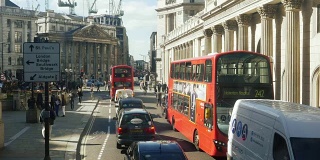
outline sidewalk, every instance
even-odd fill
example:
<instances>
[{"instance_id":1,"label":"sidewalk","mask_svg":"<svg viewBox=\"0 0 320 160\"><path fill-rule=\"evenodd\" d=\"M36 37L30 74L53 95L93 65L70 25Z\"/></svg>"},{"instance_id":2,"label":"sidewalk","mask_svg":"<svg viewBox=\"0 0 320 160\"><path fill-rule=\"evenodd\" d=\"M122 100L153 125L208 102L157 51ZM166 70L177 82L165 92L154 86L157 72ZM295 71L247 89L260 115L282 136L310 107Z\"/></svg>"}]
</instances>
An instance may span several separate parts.
<instances>
[{"instance_id":1,"label":"sidewalk","mask_svg":"<svg viewBox=\"0 0 320 160\"><path fill-rule=\"evenodd\" d=\"M4 149L0 150L0 160L43 160L45 156L45 142L42 136L41 132L42 128L42 124L38 123L26 123L26 111L6 111L2 113L5 133L4 141L5 141ZM57 117L53 126L52 135L49 145L50 149L50 156L51 160L72 160L76 159L76 154L77 144L81 134L87 123L94 109L98 102L98 99L92 100L86 100L90 97L85 95L83 101L80 105L77 99L75 99L75 106L74 110L71 110L70 105L66 105L66 117Z\"/></svg>"}]
</instances>

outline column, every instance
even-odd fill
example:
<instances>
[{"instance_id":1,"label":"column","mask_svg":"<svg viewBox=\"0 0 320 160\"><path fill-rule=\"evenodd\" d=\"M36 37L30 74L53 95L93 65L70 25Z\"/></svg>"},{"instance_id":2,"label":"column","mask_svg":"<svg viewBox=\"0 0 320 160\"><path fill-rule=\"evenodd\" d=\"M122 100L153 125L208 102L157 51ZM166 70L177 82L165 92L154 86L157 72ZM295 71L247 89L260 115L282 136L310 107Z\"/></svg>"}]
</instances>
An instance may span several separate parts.
<instances>
[{"instance_id":1,"label":"column","mask_svg":"<svg viewBox=\"0 0 320 160\"><path fill-rule=\"evenodd\" d=\"M22 42L27 42L28 40L28 21L24 21L23 28L23 38Z\"/></svg>"},{"instance_id":2,"label":"column","mask_svg":"<svg viewBox=\"0 0 320 160\"><path fill-rule=\"evenodd\" d=\"M98 67L97 68L98 64L98 59L97 61L98 55L98 48L97 50L98 44L97 43L93 43L93 73L96 80L98 78L97 74L98 75L97 73Z\"/></svg>"},{"instance_id":3,"label":"column","mask_svg":"<svg viewBox=\"0 0 320 160\"><path fill-rule=\"evenodd\" d=\"M261 32L261 48L260 52L265 55L269 56L273 56L273 20L276 9L277 6L275 5L266 4L261 7L260 6L257 10L261 17L261 27L262 25Z\"/></svg>"},{"instance_id":4,"label":"column","mask_svg":"<svg viewBox=\"0 0 320 160\"><path fill-rule=\"evenodd\" d=\"M248 50L248 28L250 24L252 15L242 14L238 16L237 15L236 20L238 24L238 30L239 34L238 39L238 50Z\"/></svg>"},{"instance_id":5,"label":"column","mask_svg":"<svg viewBox=\"0 0 320 160\"><path fill-rule=\"evenodd\" d=\"M220 53L222 50L222 42L223 26L221 25L217 25L213 27L212 26L213 36L213 53Z\"/></svg>"},{"instance_id":6,"label":"column","mask_svg":"<svg viewBox=\"0 0 320 160\"><path fill-rule=\"evenodd\" d=\"M201 56L207 55L212 52L211 43L212 43L211 38L213 33L211 29L205 29L203 33L204 33L205 39L205 45L204 43L205 47L205 51L204 55Z\"/></svg>"},{"instance_id":7,"label":"column","mask_svg":"<svg viewBox=\"0 0 320 160\"><path fill-rule=\"evenodd\" d=\"M292 102L300 103L300 20L299 13L301 9L300 8L303 0L281 0L284 5L286 12L287 29L286 42L285 72L286 78L287 83L286 84L287 101Z\"/></svg>"},{"instance_id":8,"label":"column","mask_svg":"<svg viewBox=\"0 0 320 160\"><path fill-rule=\"evenodd\" d=\"M14 53L15 51L15 35L14 24L15 26L14 22L15 22L12 18L11 20L10 23L11 21L10 28L10 53Z\"/></svg>"},{"instance_id":9,"label":"column","mask_svg":"<svg viewBox=\"0 0 320 160\"><path fill-rule=\"evenodd\" d=\"M105 75L106 67L106 63L105 59L106 55L105 57L106 51L106 45L104 44L100 44L100 49L101 47L100 51L100 55L101 57L100 64L101 74L104 75ZM105 79L105 76L104 77Z\"/></svg>"},{"instance_id":10,"label":"column","mask_svg":"<svg viewBox=\"0 0 320 160\"><path fill-rule=\"evenodd\" d=\"M193 45L193 41L190 41L189 44L189 58L193 58L193 47L194 49Z\"/></svg>"},{"instance_id":11,"label":"column","mask_svg":"<svg viewBox=\"0 0 320 160\"><path fill-rule=\"evenodd\" d=\"M91 44L87 42L86 45L86 56L84 57L87 57L86 63L87 61L86 68L86 75L90 75L91 71L90 68L91 70L91 50L90 52L91 46L90 47Z\"/></svg>"},{"instance_id":12,"label":"column","mask_svg":"<svg viewBox=\"0 0 320 160\"><path fill-rule=\"evenodd\" d=\"M234 31L235 31L237 26L237 22L234 20L227 20L227 21L223 23L223 25L225 33L225 45L224 43L225 47L224 46L225 50L226 51L233 51L234 49Z\"/></svg>"},{"instance_id":13,"label":"column","mask_svg":"<svg viewBox=\"0 0 320 160\"><path fill-rule=\"evenodd\" d=\"M79 73L81 73L81 72L83 68L82 69L83 63L82 65L83 61L82 59L83 57L84 50L84 46L83 42L79 42L78 45L79 55L78 59L79 63L78 62Z\"/></svg>"},{"instance_id":14,"label":"column","mask_svg":"<svg viewBox=\"0 0 320 160\"><path fill-rule=\"evenodd\" d=\"M70 68L73 70L74 70L75 64L75 52L76 54L75 46L75 42L73 41L72 40L70 44L71 50L70 49L71 53L70 51L71 60L71 64Z\"/></svg>"}]
</instances>

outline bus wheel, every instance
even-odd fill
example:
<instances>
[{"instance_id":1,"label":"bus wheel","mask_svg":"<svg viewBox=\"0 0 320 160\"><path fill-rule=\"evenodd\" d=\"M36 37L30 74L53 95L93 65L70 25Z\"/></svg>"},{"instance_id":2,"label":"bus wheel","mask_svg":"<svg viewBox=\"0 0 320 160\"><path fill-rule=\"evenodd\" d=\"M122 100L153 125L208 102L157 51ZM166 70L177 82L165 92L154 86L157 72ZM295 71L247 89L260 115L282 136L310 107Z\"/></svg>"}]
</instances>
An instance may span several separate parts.
<instances>
[{"instance_id":1,"label":"bus wheel","mask_svg":"<svg viewBox=\"0 0 320 160\"><path fill-rule=\"evenodd\" d=\"M199 138L198 131L195 131L193 139L194 145L197 151L198 150L199 152Z\"/></svg>"},{"instance_id":2,"label":"bus wheel","mask_svg":"<svg viewBox=\"0 0 320 160\"><path fill-rule=\"evenodd\" d=\"M175 121L173 117L172 120L172 129L173 131L177 131L175 127Z\"/></svg>"}]
</instances>

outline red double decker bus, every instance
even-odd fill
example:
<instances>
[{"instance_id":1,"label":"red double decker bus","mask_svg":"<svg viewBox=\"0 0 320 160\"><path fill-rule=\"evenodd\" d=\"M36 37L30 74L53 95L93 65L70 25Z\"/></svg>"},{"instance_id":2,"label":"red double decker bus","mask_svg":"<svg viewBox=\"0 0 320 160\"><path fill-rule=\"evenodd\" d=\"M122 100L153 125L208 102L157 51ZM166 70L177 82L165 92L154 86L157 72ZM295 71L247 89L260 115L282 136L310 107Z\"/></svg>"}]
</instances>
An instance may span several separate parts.
<instances>
[{"instance_id":1,"label":"red double decker bus","mask_svg":"<svg viewBox=\"0 0 320 160\"><path fill-rule=\"evenodd\" d=\"M204 151L212 156L219 157L225 157L227 150L227 136L232 110L237 99L273 99L273 86L270 62L268 57L258 53L243 51L231 51L233 52L218 53L196 58L173 61L170 65L170 74L168 84L169 84L167 117L169 122L172 126L173 130L177 130L187 137L190 141L194 143L195 147ZM245 132L240 126L238 132Z\"/></svg>"},{"instance_id":2,"label":"red double decker bus","mask_svg":"<svg viewBox=\"0 0 320 160\"><path fill-rule=\"evenodd\" d=\"M134 76L133 69L131 66L125 65L116 65L118 66L113 66L111 69L110 81L111 85L110 95L112 100L114 100L116 90L119 89L131 89L133 92L134 88Z\"/></svg>"}]
</instances>

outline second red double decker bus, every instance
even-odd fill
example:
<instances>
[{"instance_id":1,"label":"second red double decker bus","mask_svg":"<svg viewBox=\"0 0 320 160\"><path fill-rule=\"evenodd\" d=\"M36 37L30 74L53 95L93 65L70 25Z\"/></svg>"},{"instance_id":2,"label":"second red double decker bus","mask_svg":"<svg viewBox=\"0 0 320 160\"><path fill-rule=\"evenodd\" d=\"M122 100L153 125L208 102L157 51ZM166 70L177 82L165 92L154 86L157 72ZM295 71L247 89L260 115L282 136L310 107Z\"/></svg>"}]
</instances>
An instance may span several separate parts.
<instances>
[{"instance_id":1,"label":"second red double decker bus","mask_svg":"<svg viewBox=\"0 0 320 160\"><path fill-rule=\"evenodd\" d=\"M132 89L130 90L134 91L134 76L133 69L131 66L125 65L119 65L111 67L111 71L110 79L111 87L110 92L111 100L114 100L116 90L119 89Z\"/></svg>"},{"instance_id":2,"label":"second red double decker bus","mask_svg":"<svg viewBox=\"0 0 320 160\"><path fill-rule=\"evenodd\" d=\"M270 62L268 57L258 53L243 51L232 51L234 52L217 53L202 57L175 61L171 62L170 67L168 102L168 111L167 115L169 123L171 123L173 130L177 130L187 137L190 141L194 143L195 147L204 151L212 156L219 157L225 157L227 149L227 137L230 119L234 104L239 99L273 99L273 86ZM242 130L242 126L237 126L237 133L242 134L246 130Z\"/></svg>"}]
</instances>

